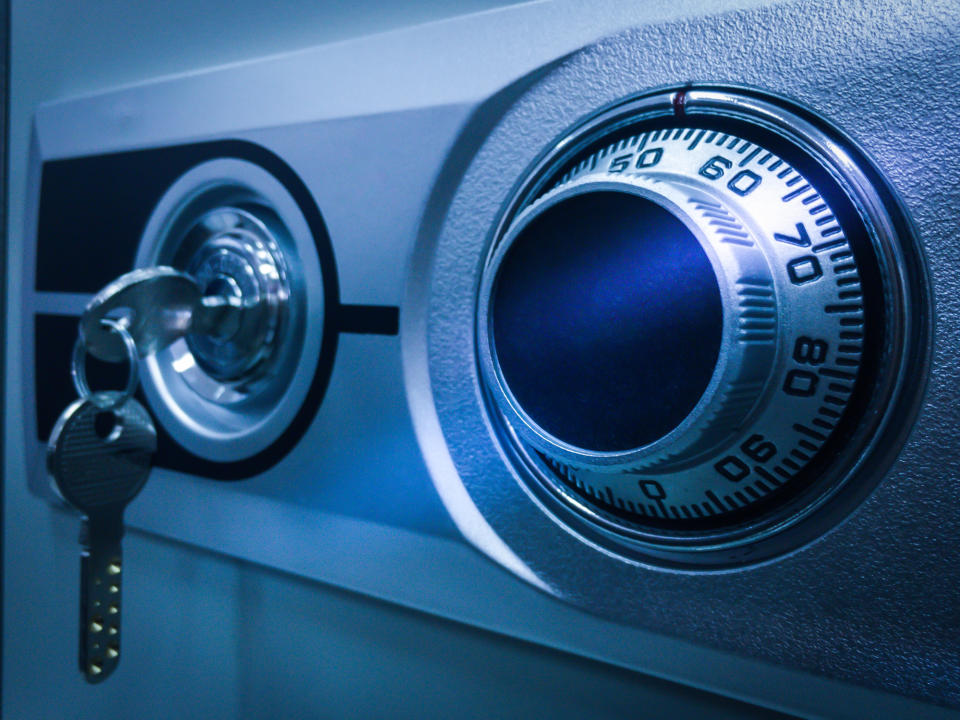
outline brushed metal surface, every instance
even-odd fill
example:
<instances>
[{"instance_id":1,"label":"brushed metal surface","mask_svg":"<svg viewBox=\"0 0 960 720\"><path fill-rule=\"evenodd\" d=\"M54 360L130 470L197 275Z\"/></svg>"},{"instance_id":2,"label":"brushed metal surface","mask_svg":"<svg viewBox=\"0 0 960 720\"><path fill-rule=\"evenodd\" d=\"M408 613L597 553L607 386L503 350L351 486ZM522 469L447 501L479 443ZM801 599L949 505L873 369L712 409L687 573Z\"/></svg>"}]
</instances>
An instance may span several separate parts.
<instances>
[{"instance_id":1,"label":"brushed metal surface","mask_svg":"<svg viewBox=\"0 0 960 720\"><path fill-rule=\"evenodd\" d=\"M283 692L254 648L293 649L298 663L334 631L324 624L328 584L555 648L805 715L950 715L932 703L957 705L955 525L942 520L955 503L957 357L960 304L951 291L960 251L948 241L958 216L956 153L947 136L957 112L957 26L955 4L737 3L671 2L646 4L556 2L532 4L343 42L202 72L196 68L311 44L305 23L293 45L269 22L251 47L238 47L233 35L201 32L180 53L158 60L150 54L171 41L154 32L136 43L118 5L99 7L97 32L54 7L20 3L21 32L73 42L61 57L36 40L15 45L11 228L9 337L23 338L21 352L9 354L7 465L6 582L36 584L51 646L38 649L20 621L38 612L35 602L7 601L4 652L5 686L19 689L4 705L23 714L48 697L47 680L68 675L54 660L71 641L75 607L57 600L74 577L75 526L24 488L41 463L33 400L31 312L80 313L86 295L32 291L35 228L41 161L227 137L250 139L284 158L311 190L331 232L343 302L401 304L401 337L344 335L323 406L302 443L273 470L243 483L226 484L161 470L129 511L128 548L145 575L127 578L132 607L148 607L150 598L185 593L202 608L201 646L160 631L179 617L171 605L159 617L128 615L131 631L154 644L127 648L126 670L101 698L61 685L60 706L152 711L149 688L178 689L181 704L217 717L237 717L242 705L324 707L307 674L283 673ZM785 93L817 109L865 145L909 205L930 262L939 316L933 378L918 424L892 472L860 512L822 542L777 567L806 568L785 585L778 569L760 568L745 586L730 576L706 581L643 571L641 624L632 627L583 613L539 590L541 563L524 563L490 529L490 523L527 522L533 515L506 502L488 518L462 515L455 529L430 479L437 479L443 503L460 503L449 479L457 474L437 425L423 339L432 319L419 312L434 263L433 246L455 194L488 135L523 151L482 157L485 181L468 200L453 202L459 225L483 238L509 187L538 148L595 106L651 86L690 80L745 83ZM184 75L40 108L37 103L158 76L166 71ZM195 658L196 675L175 682L169 659ZM478 469L504 467L502 459L481 446L469 462ZM232 4L212 15L232 27L249 21ZM476 543L530 583L518 581L469 546ZM150 15L146 21L182 38L181 25ZM450 436L490 429L465 420ZM456 332L435 345L460 354ZM468 256L436 260L475 271ZM275 635L277 618L298 633ZM271 600L296 596L295 607ZM596 83L599 66L611 72Z\"/></svg>"}]
</instances>

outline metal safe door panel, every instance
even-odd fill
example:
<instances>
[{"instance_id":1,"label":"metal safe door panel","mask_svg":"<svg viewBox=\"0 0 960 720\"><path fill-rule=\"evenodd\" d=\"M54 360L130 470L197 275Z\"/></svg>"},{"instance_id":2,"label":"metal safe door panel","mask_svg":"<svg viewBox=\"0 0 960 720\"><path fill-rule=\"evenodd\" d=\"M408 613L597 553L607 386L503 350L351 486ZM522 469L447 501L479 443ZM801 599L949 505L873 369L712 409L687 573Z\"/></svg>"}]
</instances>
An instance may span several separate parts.
<instances>
[{"instance_id":1,"label":"metal safe door panel","mask_svg":"<svg viewBox=\"0 0 960 720\"><path fill-rule=\"evenodd\" d=\"M104 6L100 20L115 52L138 58L127 72L97 57L93 20L62 64L41 65L37 38L48 15L63 38L71 28L55 9L14 3L10 289L5 546L4 704L11 716L26 716L51 692L42 677L55 678L54 706L148 713L182 681L182 714L257 717L275 693L292 713L350 715L340 678L364 689L365 657L383 644L355 645L324 623L351 623L372 636L446 619L769 708L807 716L936 715L960 702L956 655L955 532L954 352L955 308L948 297L956 256L944 227L956 227L954 149L943 138L956 107L958 16L952 3L861 8L826 2L660 3L640 8L614 3L537 2L413 26L428 13L356 32L341 18L342 37L306 33L278 17L262 18L262 37L245 53L222 37L203 48L207 24L189 24L182 59L155 60L125 42L121 9ZM807 103L835 121L865 147L905 200L928 258L938 321L931 382L914 435L862 511L814 546L765 567L695 578L645 566L635 569L662 621L631 626L610 619L609 607L577 608L558 594L536 563L493 530L489 518L456 512L458 472L446 443L472 428L438 428L425 348L430 318L422 309L435 262L480 263L480 259L433 255L458 186L473 183L478 218L503 200L482 177L501 161L503 177L519 178L542 145L603 103L630 93L692 81L761 87ZM170 180L149 158L172 156L170 148L218 147L228 143L277 160L321 214L335 268L337 308L392 309L398 325L359 322L344 309L322 395L293 440L256 467L227 472L162 449L153 476L127 513L129 555L124 664L95 698L74 673L75 518L49 497L42 459L46 430L71 392L66 376L75 320L98 287L131 267L143 224ZM282 637L254 658L271 622L297 628L316 645ZM435 641L496 654L459 627ZM392 635L402 657L412 657L415 632L445 634L434 627ZM69 188L94 167L109 167L112 181ZM488 141L507 137L524 149L492 159ZM804 582L818 566L828 593L805 598ZM84 228L108 228L113 213L125 214L115 236L102 238ZM886 577L891 596L865 598L858 587L874 589ZM372 708L371 715L406 716L412 706ZM477 452L475 472L503 458ZM526 124L535 112L554 119L534 131ZM342 660L352 669L328 673L315 669ZM75 273L64 273L58 257L75 256ZM149 15L143 22L174 33L167 21ZM312 676L336 686L317 693ZM197 608L179 614L180 595ZM542 564L563 562L544 550ZM135 183L139 161L151 166ZM869 548L850 544L873 534ZM264 673L257 661L285 669ZM544 668L562 662L543 654ZM156 694L143 684L157 676Z\"/></svg>"}]
</instances>

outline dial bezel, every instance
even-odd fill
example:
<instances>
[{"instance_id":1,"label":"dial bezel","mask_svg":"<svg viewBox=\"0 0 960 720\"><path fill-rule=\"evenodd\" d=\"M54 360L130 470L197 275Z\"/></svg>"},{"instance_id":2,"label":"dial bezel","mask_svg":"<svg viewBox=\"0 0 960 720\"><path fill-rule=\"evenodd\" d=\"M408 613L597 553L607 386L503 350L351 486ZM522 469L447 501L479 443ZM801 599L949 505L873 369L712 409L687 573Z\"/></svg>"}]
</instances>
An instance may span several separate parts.
<instances>
[{"instance_id":1,"label":"dial bezel","mask_svg":"<svg viewBox=\"0 0 960 720\"><path fill-rule=\"evenodd\" d=\"M829 178L853 209L871 251L868 259L876 261L875 275L881 285L882 315L870 318L875 324L871 361L875 363L866 394L860 379L860 397L870 396L838 437L847 443L829 462L811 462L805 488L795 482L793 497L781 498L775 508L756 503L743 521L728 518L723 527L688 531L627 524L563 488L556 478L545 476L543 463L497 410L488 385L485 389L488 412L525 484L557 522L589 540L622 555L664 563L722 565L775 554L795 545L798 540L829 528L860 502L873 487L870 476L871 459L885 450L881 440L890 432L891 412L897 398L912 386L917 392L923 383L910 383L907 376L909 361L917 356L915 317L922 309L911 306L911 277L922 277L922 267L912 250L917 245L896 197L854 142L821 118L785 100L749 90L714 87L690 87L652 93L618 103L590 117L563 136L537 160L515 189L496 227L485 268L497 257L498 249L518 215L552 187L563 172L596 147L645 124L692 125L699 121L738 126L742 138L767 134ZM483 348L484 327L478 330L478 347ZM802 524L809 529L805 533L787 532ZM865 346L865 359L872 350Z\"/></svg>"},{"instance_id":2,"label":"dial bezel","mask_svg":"<svg viewBox=\"0 0 960 720\"><path fill-rule=\"evenodd\" d=\"M683 421L661 438L645 446L616 451L596 451L576 446L557 438L531 418L514 395L502 373L493 339L492 303L498 271L514 240L541 214L574 197L591 192L620 192L656 202L678 219L697 240L715 272L721 297L736 296L735 284L737 277L748 274L769 277L770 271L762 254L756 247L725 246L717 240L717 229L700 227L681 205L682 194L664 188L656 190L641 178L631 182L614 182L604 179L590 179L585 183L571 182L555 189L545 198L521 212L488 262L479 294L478 316L486 327L478 332L478 345L481 368L489 385L497 388L498 408L525 443L545 451L566 462L588 461L599 465L620 466L657 457L676 440L685 436L705 414L717 411L715 391L725 380L729 381L733 370L751 352L767 350L768 362L773 363L774 348L746 348L736 342L739 313L724 313L718 357L714 371L699 400ZM747 407L742 414L747 416L752 408ZM721 254L726 255L726 263L721 260Z\"/></svg>"}]
</instances>

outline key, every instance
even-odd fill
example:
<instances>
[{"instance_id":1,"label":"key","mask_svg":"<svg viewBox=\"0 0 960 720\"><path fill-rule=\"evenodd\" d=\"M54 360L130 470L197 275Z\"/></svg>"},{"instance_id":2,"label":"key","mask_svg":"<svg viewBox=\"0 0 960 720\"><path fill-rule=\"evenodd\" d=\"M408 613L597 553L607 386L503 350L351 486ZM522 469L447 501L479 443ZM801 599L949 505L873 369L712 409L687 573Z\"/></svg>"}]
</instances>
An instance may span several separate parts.
<instances>
[{"instance_id":1,"label":"key","mask_svg":"<svg viewBox=\"0 0 960 720\"><path fill-rule=\"evenodd\" d=\"M146 409L124 392L98 392L74 401L62 414L52 431L47 451L47 466L61 496L85 516L81 536L81 576L79 665L88 682L97 683L107 678L117 667L120 656L121 603L123 513L126 507L139 492L147 480L156 446L156 430Z\"/></svg>"},{"instance_id":2,"label":"key","mask_svg":"<svg viewBox=\"0 0 960 720\"><path fill-rule=\"evenodd\" d=\"M159 266L138 269L121 276L103 288L89 303L80 321L80 334L87 351L104 361L117 362L127 357L123 339L102 321L121 312L124 327L133 338L140 356L153 354L188 334L197 333L227 338L236 333L242 322L241 313L264 311L257 304L245 305L239 297L224 295L204 296L202 288L194 278L171 267Z\"/></svg>"}]
</instances>

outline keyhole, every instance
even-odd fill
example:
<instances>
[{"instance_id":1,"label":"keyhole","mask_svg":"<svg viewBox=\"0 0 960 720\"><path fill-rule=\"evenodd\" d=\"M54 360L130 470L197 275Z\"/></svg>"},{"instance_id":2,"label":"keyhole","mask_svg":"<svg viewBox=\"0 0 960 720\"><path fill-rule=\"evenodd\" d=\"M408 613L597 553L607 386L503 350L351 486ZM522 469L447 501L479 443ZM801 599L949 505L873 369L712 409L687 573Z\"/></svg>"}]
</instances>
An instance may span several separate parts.
<instances>
[{"instance_id":1,"label":"keyhole","mask_svg":"<svg viewBox=\"0 0 960 720\"><path fill-rule=\"evenodd\" d=\"M243 293L236 279L229 275L221 273L211 278L204 289L204 297L221 297L233 300L243 300ZM239 329L239 317L234 317L230 322L221 324L209 338L216 345L221 345L230 341L236 334Z\"/></svg>"},{"instance_id":2,"label":"keyhole","mask_svg":"<svg viewBox=\"0 0 960 720\"><path fill-rule=\"evenodd\" d=\"M106 442L112 442L118 439L122 431L122 420L115 412L108 410L97 413L94 418L94 431L98 437Z\"/></svg>"}]
</instances>

